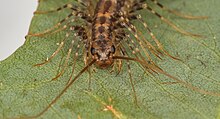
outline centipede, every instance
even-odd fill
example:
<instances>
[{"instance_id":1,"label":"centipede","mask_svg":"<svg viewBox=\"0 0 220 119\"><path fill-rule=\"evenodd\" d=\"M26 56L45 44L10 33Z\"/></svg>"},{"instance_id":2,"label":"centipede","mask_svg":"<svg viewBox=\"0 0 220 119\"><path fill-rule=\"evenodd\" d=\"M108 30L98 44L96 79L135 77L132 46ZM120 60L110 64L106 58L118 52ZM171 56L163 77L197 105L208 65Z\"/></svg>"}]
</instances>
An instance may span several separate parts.
<instances>
[{"instance_id":1,"label":"centipede","mask_svg":"<svg viewBox=\"0 0 220 119\"><path fill-rule=\"evenodd\" d=\"M134 84L131 72L132 72L131 63L136 63L147 73L153 76L161 74L167 77L177 83L196 92L207 95L220 96L220 94L216 92L207 91L199 88L166 72L164 69L160 68L154 60L157 59L161 59L166 56L176 61L181 61L181 59L173 55L166 50L161 42L153 32L144 18L139 12L144 11L148 12L157 18L163 23L168 25L172 29L178 33L191 37L203 37L202 35L191 33L177 26L167 18L156 11L150 6L153 5L159 9L160 9L183 19L206 19L206 16L194 16L172 10L162 4L156 0L77 0L72 3L68 3L48 11L38 10L33 13L36 15L47 15L53 13L57 13L66 9L71 11L68 15L59 22L50 28L38 33L29 32L26 38L29 39L33 37L45 37L63 31L65 32L63 39L59 44L57 48L51 56L41 63L36 64L35 66L39 67L51 62L51 60L59 54L64 47L68 47L68 51L65 54L65 58L62 64L61 69L58 73L52 80L56 80L64 74L67 69L71 58L73 59L71 68L72 72L64 89L40 112L33 116L21 117L24 118L37 118L45 114L65 93L79 78L82 74L90 72L91 67L95 67L102 70L112 69L118 76L122 71L124 67L129 75L129 81L131 85L131 89L133 93L134 103L138 106L138 101ZM75 73L75 67L78 61L83 61L84 65L78 73ZM136 22L144 28L139 30L134 22ZM149 38L146 38L145 34L148 34ZM108 106L109 111L111 106ZM45 2L42 0L38 2ZM69 38L71 35L73 38Z\"/></svg>"}]
</instances>

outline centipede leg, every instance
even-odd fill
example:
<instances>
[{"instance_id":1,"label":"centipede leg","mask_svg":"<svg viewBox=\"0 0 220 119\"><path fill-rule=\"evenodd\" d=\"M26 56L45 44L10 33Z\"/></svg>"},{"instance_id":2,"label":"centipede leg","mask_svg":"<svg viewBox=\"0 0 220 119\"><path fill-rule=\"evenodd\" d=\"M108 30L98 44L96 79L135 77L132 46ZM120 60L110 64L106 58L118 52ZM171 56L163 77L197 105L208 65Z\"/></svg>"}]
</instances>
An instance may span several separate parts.
<instances>
[{"instance_id":1,"label":"centipede leg","mask_svg":"<svg viewBox=\"0 0 220 119\"><path fill-rule=\"evenodd\" d=\"M192 20L196 19L194 20L199 19L206 19L209 17L205 16L194 16L181 13L174 10L169 9L160 3L156 0L151 0L151 1L163 10L165 10L175 15L186 19L192 19Z\"/></svg>"},{"instance_id":2,"label":"centipede leg","mask_svg":"<svg viewBox=\"0 0 220 119\"><path fill-rule=\"evenodd\" d=\"M146 22L144 22L144 21L141 16L142 15L138 15L137 18L143 25L150 35L151 37L157 45L159 49L160 50L165 53L165 54L173 59L177 60L181 60L180 59L175 57L170 54L164 49L162 44L160 42L156 37L148 26Z\"/></svg>"}]
</instances>

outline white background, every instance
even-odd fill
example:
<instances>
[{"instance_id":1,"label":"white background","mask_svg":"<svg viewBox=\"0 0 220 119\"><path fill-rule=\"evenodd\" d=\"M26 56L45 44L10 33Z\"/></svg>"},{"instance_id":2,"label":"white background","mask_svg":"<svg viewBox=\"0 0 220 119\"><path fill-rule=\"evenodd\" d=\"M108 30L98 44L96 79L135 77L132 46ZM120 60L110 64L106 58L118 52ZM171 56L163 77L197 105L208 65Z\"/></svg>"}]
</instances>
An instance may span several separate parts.
<instances>
[{"instance_id":1,"label":"white background","mask_svg":"<svg viewBox=\"0 0 220 119\"><path fill-rule=\"evenodd\" d=\"M29 27L31 20L31 19L33 16L33 12L36 10L38 1L36 0L1 0L0 3L0 61L3 60L9 56L19 47L23 44L25 40L25 36L28 32Z\"/></svg>"}]
</instances>

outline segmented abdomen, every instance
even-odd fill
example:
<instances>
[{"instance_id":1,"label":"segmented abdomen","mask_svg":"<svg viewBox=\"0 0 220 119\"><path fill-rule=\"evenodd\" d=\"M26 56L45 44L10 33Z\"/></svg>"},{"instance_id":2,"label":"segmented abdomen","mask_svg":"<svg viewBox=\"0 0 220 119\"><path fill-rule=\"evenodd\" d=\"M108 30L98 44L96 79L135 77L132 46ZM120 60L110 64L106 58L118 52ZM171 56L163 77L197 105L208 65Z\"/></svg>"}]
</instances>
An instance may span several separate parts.
<instances>
[{"instance_id":1,"label":"segmented abdomen","mask_svg":"<svg viewBox=\"0 0 220 119\"><path fill-rule=\"evenodd\" d=\"M92 29L92 47L94 47L100 49L104 51L108 46L112 46L113 44L113 40L114 40L112 32L113 28L112 21L112 17L116 10L117 4L116 0L99 0L98 4L97 4L94 16L94 19Z\"/></svg>"}]
</instances>

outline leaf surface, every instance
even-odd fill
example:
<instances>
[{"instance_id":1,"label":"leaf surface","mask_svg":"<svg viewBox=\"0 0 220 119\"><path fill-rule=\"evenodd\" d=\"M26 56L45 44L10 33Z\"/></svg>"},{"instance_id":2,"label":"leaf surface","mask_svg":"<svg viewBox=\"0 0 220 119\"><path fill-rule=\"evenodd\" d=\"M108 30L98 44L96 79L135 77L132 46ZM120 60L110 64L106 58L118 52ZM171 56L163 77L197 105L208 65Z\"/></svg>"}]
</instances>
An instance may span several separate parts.
<instances>
[{"instance_id":1,"label":"leaf surface","mask_svg":"<svg viewBox=\"0 0 220 119\"><path fill-rule=\"evenodd\" d=\"M220 96L205 95L189 88L180 83L172 84L165 84L175 81L161 74L153 76L148 74L141 68L136 63L132 63L132 75L135 85L136 93L139 107L135 106L133 93L129 79L126 64L119 75L115 73L109 73L109 70L96 69L96 72L91 73L91 91L87 91L89 84L89 73L85 72L52 107L45 114L40 117L45 118L101 118L112 118L163 119L213 119L219 117L219 108ZM186 36L179 33L150 13L142 12L140 13L149 24L157 37L168 52L180 58L183 61L175 61L166 56L161 60L156 60L162 69L170 74L195 86L207 91L220 93L220 23L220 17L219 13L220 9L220 0L214 0L182 0L174 1L170 0L160 1L166 6L175 10L200 16L210 16L205 20L189 20L183 19L163 11L159 12L164 16L185 30L205 36L204 38L198 38ZM71 73L71 62L68 66L67 70L63 76L54 81L50 81L58 72L60 63L60 59L64 60L66 51L69 47L66 47L49 63L40 67L33 67L33 65L42 62L54 52L58 46L56 44L63 39L65 32L60 32L55 34L44 37L32 37L27 39L24 45L19 48L15 53L5 60L0 62L0 118L10 118L36 115L46 107L58 94L65 87ZM35 15L30 26L30 32L38 33L51 27L70 13L68 9L60 12L43 15ZM71 0L54 0L52 1L42 0L39 5L38 10L50 10L71 2ZM76 63L75 72L79 72L84 67L83 60ZM155 6L155 10L161 10ZM135 23L138 27L141 24Z\"/></svg>"}]
</instances>

